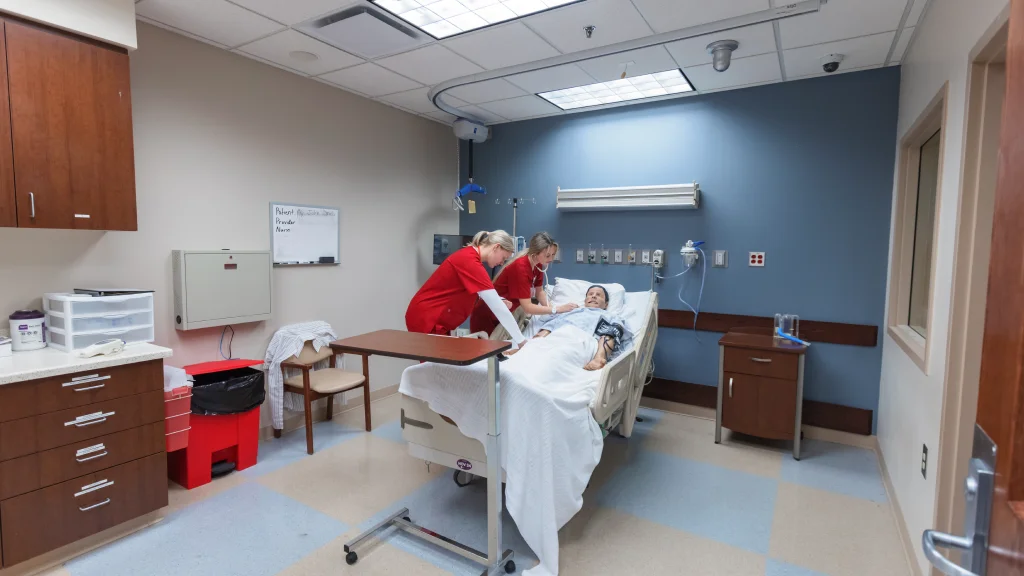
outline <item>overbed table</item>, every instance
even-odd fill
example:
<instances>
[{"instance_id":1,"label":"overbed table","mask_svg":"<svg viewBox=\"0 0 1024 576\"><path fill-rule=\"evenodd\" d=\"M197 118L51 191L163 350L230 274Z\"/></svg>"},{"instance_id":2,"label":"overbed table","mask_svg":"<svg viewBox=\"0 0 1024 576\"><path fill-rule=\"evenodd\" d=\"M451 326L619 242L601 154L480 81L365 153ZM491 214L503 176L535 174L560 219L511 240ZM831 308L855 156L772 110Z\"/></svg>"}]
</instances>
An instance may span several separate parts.
<instances>
[{"instance_id":1,"label":"overbed table","mask_svg":"<svg viewBox=\"0 0 1024 576\"><path fill-rule=\"evenodd\" d=\"M488 434L486 446L487 463L488 533L488 545L486 554L418 525L410 520L408 508L403 508L347 543L344 548L347 554L346 561L353 565L359 558L354 548L378 530L390 525L394 525L415 536L486 566L483 574L488 575L514 571L513 552L509 550L502 551L502 518L503 514L500 435L501 431L499 360L500 354L512 347L508 342L428 335L395 330L381 330L332 342L331 347L337 353L351 353L368 357L374 355L460 366L466 366L484 360L488 361Z\"/></svg>"}]
</instances>

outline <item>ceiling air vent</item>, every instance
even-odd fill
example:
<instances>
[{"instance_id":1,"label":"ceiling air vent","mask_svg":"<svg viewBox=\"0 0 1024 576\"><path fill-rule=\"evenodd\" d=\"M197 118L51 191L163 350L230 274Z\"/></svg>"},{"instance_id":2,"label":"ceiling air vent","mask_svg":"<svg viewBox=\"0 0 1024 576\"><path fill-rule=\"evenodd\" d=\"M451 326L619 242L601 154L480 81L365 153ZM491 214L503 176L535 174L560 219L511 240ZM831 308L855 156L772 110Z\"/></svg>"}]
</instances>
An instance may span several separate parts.
<instances>
[{"instance_id":1,"label":"ceiling air vent","mask_svg":"<svg viewBox=\"0 0 1024 576\"><path fill-rule=\"evenodd\" d=\"M402 52L430 41L430 37L403 24L368 4L360 4L332 14L311 20L299 26L300 30L342 50L370 59Z\"/></svg>"}]
</instances>

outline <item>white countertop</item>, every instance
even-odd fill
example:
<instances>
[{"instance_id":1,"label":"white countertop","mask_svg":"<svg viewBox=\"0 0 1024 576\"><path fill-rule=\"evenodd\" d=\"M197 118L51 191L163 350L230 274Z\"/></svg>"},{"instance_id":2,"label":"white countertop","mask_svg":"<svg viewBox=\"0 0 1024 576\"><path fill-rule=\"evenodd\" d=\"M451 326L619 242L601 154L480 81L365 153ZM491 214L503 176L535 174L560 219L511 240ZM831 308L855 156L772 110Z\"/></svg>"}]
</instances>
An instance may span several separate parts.
<instances>
[{"instance_id":1,"label":"white countertop","mask_svg":"<svg viewBox=\"0 0 1024 576\"><path fill-rule=\"evenodd\" d=\"M14 352L12 356L0 358L0 385L73 373L171 357L173 350L147 343L136 343L126 346L122 352L112 355L102 355L89 358L79 358L73 354L60 351L49 347L38 350L25 352Z\"/></svg>"}]
</instances>

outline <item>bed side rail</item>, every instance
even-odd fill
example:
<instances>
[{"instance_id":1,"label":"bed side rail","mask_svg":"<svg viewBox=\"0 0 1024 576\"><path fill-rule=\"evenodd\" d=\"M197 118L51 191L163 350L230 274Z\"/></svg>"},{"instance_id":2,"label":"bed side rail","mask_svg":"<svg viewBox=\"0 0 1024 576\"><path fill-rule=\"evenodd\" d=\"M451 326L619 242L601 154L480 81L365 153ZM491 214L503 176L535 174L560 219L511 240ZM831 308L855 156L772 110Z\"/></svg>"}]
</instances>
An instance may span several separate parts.
<instances>
[{"instance_id":1,"label":"bed side rail","mask_svg":"<svg viewBox=\"0 0 1024 576\"><path fill-rule=\"evenodd\" d=\"M594 417L599 423L604 423L610 418L615 410L623 406L625 400L629 395L632 385L630 376L636 351L634 347L618 357L601 370L599 384L592 410Z\"/></svg>"}]
</instances>

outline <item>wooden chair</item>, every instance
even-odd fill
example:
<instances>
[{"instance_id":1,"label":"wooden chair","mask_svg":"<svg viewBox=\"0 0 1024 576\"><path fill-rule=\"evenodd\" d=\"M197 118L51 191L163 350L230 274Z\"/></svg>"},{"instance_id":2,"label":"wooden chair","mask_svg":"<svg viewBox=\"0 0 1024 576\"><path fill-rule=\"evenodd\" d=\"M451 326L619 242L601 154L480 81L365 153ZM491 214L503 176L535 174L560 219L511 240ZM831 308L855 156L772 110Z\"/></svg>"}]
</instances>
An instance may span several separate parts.
<instances>
[{"instance_id":1,"label":"wooden chair","mask_svg":"<svg viewBox=\"0 0 1024 576\"><path fill-rule=\"evenodd\" d=\"M295 392L303 396L305 417L307 451L310 455L314 453L311 405L313 401L327 397L327 407L326 420L333 419L333 399L335 394L362 387L365 416L365 428L368 433L371 429L370 396L370 384L367 355L362 357L362 374L346 371L336 367L336 356L330 346L323 346L319 352L314 351L312 343L307 341L300 353L289 358L281 363L282 375L285 369L301 370L301 374L284 379L284 390ZM314 364L329 358L329 367L317 370L312 369ZM280 430L275 430L275 437L280 437Z\"/></svg>"}]
</instances>

